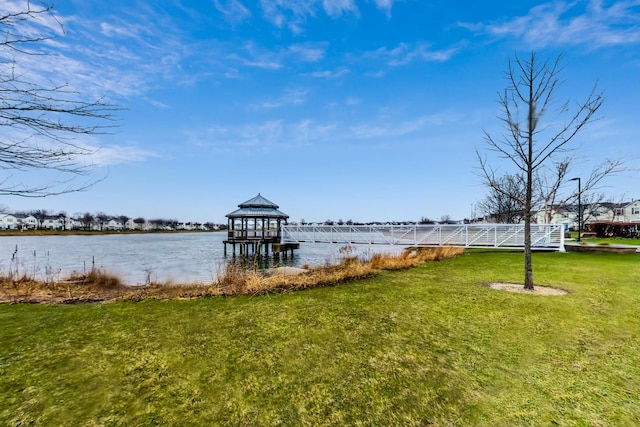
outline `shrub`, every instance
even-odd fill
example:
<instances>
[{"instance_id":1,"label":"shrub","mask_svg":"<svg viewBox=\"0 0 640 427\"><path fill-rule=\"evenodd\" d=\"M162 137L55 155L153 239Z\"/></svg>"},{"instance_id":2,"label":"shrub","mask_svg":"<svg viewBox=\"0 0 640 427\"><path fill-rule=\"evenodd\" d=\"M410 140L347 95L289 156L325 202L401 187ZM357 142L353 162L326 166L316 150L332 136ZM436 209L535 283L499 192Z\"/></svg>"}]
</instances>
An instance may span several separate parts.
<instances>
[{"instance_id":1,"label":"shrub","mask_svg":"<svg viewBox=\"0 0 640 427\"><path fill-rule=\"evenodd\" d=\"M121 287L123 286L120 278L113 274L97 268L93 268L88 272L84 273L72 272L65 281L85 286L89 286L104 289L111 289Z\"/></svg>"}]
</instances>

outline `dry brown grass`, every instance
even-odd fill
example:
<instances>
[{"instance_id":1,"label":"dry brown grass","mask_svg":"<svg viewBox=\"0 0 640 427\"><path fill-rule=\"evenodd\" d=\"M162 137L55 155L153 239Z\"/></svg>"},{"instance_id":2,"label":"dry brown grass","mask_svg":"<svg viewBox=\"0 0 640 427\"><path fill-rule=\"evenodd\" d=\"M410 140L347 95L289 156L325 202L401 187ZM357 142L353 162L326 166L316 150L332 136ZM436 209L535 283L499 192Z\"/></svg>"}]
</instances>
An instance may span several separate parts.
<instances>
[{"instance_id":1,"label":"dry brown grass","mask_svg":"<svg viewBox=\"0 0 640 427\"><path fill-rule=\"evenodd\" d=\"M69 303L111 300L123 295L128 287L122 284L120 278L115 275L99 269L93 269L88 272L82 273L73 272L65 279L58 281L48 280L40 281L26 275L17 278L10 274L0 276L0 302L64 302Z\"/></svg>"},{"instance_id":2,"label":"dry brown grass","mask_svg":"<svg viewBox=\"0 0 640 427\"><path fill-rule=\"evenodd\" d=\"M423 263L455 257L463 253L463 248L451 247L444 247L432 247L408 248L399 255L395 256L386 254L374 254L371 259L371 263L375 269L384 270L397 270L411 268Z\"/></svg>"},{"instance_id":3,"label":"dry brown grass","mask_svg":"<svg viewBox=\"0 0 640 427\"><path fill-rule=\"evenodd\" d=\"M72 272L67 281L84 286L91 286L97 288L111 289L121 287L122 285L121 279L115 275L108 273L103 270L94 268L89 271L90 272L82 273Z\"/></svg>"},{"instance_id":4,"label":"dry brown grass","mask_svg":"<svg viewBox=\"0 0 640 427\"><path fill-rule=\"evenodd\" d=\"M218 271L218 280L210 284L151 284L143 286L125 286L118 277L99 269L93 269L86 273L73 273L67 278L57 282L39 282L25 275L19 278L0 276L0 302L60 302L65 303L119 300L141 301L147 299L174 299L216 296L255 295L273 292L284 292L333 285L373 276L379 271L407 269L426 262L436 261L457 256L463 253L463 248L443 247L432 248L411 248L398 255L384 254L373 254L369 260L362 260L352 255L351 250L345 248L341 249L342 259L338 265L307 268L302 272L275 274L267 274L255 265L232 261Z\"/></svg>"}]
</instances>

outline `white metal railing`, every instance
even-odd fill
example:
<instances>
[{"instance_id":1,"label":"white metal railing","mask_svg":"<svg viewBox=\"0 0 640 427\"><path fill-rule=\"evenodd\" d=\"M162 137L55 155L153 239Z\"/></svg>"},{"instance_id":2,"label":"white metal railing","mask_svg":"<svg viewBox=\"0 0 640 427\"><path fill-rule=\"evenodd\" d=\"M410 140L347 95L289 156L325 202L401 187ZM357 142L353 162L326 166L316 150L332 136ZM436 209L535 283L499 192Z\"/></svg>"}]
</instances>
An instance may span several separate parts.
<instances>
[{"instance_id":1,"label":"white metal railing","mask_svg":"<svg viewBox=\"0 0 640 427\"><path fill-rule=\"evenodd\" d=\"M303 243L374 244L409 246L446 246L506 248L524 248L524 224L465 224L463 225L367 225L351 226L347 225L339 226L317 225L284 225L282 229L282 243ZM532 248L537 249L564 251L564 226L560 224L531 224L531 231Z\"/></svg>"}]
</instances>

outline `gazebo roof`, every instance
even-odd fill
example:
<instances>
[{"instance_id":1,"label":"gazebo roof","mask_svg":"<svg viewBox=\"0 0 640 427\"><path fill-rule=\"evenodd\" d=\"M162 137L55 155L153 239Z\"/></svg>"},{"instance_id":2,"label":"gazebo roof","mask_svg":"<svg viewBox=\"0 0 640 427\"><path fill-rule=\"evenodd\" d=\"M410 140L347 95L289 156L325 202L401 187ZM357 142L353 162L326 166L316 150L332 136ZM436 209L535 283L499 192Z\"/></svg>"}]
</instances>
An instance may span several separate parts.
<instances>
[{"instance_id":1,"label":"gazebo roof","mask_svg":"<svg viewBox=\"0 0 640 427\"><path fill-rule=\"evenodd\" d=\"M278 209L279 206L265 198L259 193L253 198L242 203L237 206L243 208L250 208L254 207L265 208L269 208Z\"/></svg>"},{"instance_id":2,"label":"gazebo roof","mask_svg":"<svg viewBox=\"0 0 640 427\"><path fill-rule=\"evenodd\" d=\"M239 209L235 210L225 216L229 218L240 218L244 217L257 218L279 218L286 219L290 217L288 215L278 210L279 206L265 198L259 193L257 196L238 205Z\"/></svg>"}]
</instances>

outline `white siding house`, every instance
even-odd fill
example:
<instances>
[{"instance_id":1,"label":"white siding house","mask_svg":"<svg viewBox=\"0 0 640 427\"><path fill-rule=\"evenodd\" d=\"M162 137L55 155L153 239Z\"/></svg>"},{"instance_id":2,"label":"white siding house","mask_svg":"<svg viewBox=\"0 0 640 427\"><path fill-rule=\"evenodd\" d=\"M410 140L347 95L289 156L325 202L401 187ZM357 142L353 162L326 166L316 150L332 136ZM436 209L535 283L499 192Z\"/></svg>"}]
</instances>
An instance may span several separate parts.
<instances>
[{"instance_id":1,"label":"white siding house","mask_svg":"<svg viewBox=\"0 0 640 427\"><path fill-rule=\"evenodd\" d=\"M635 200L624 207L623 212L623 217L622 221L627 222L640 222L640 200Z\"/></svg>"},{"instance_id":2,"label":"white siding house","mask_svg":"<svg viewBox=\"0 0 640 427\"><path fill-rule=\"evenodd\" d=\"M0 214L0 229L7 230L13 230L18 229L18 217L17 219L14 215L8 214Z\"/></svg>"},{"instance_id":3,"label":"white siding house","mask_svg":"<svg viewBox=\"0 0 640 427\"><path fill-rule=\"evenodd\" d=\"M129 219L124 225L125 229L130 230L139 230L144 231L149 230L148 222L145 220L142 222L137 223L135 222L137 218L135 219Z\"/></svg>"},{"instance_id":4,"label":"white siding house","mask_svg":"<svg viewBox=\"0 0 640 427\"><path fill-rule=\"evenodd\" d=\"M42 220L41 228L49 230L63 230L65 227L65 222L64 224L65 219L64 217L56 216L47 216Z\"/></svg>"},{"instance_id":5,"label":"white siding house","mask_svg":"<svg viewBox=\"0 0 640 427\"><path fill-rule=\"evenodd\" d=\"M18 221L18 229L25 230L30 230L37 229L39 224L38 220L32 215L16 214L15 216Z\"/></svg>"},{"instance_id":6,"label":"white siding house","mask_svg":"<svg viewBox=\"0 0 640 427\"><path fill-rule=\"evenodd\" d=\"M603 203L599 204L592 211L589 206L583 207L583 217L586 218L586 223L595 222L640 222L640 200L633 200L635 201L620 203ZM572 228L577 228L578 217L577 214L577 205L573 205L562 209L551 208L551 223L560 224L565 224ZM539 211L536 217L538 223L545 223L545 211Z\"/></svg>"},{"instance_id":7,"label":"white siding house","mask_svg":"<svg viewBox=\"0 0 640 427\"><path fill-rule=\"evenodd\" d=\"M106 222L106 223L104 227L105 230L109 230L120 231L124 229L124 224L121 220L113 218Z\"/></svg>"}]
</instances>

